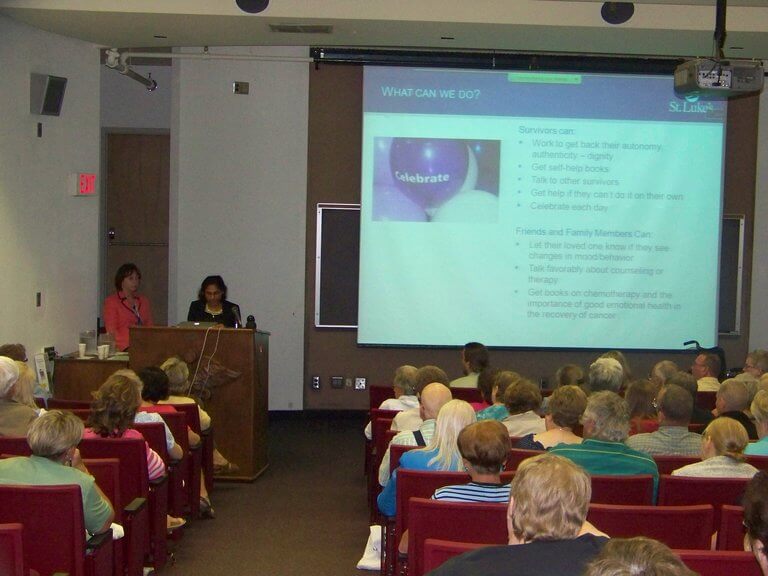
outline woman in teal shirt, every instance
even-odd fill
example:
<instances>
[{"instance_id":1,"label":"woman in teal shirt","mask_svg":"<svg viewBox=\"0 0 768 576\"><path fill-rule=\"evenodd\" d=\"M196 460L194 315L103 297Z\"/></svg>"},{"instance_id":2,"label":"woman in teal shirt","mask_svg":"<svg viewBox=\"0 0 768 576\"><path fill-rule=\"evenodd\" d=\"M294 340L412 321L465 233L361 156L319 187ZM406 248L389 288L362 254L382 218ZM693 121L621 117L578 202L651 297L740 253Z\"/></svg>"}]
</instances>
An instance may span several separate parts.
<instances>
[{"instance_id":1,"label":"woman in teal shirt","mask_svg":"<svg viewBox=\"0 0 768 576\"><path fill-rule=\"evenodd\" d=\"M745 454L754 455L768 456L768 391L764 390L759 390L755 396L752 402L750 409L754 418L759 440L756 442L749 443L744 452Z\"/></svg>"}]
</instances>

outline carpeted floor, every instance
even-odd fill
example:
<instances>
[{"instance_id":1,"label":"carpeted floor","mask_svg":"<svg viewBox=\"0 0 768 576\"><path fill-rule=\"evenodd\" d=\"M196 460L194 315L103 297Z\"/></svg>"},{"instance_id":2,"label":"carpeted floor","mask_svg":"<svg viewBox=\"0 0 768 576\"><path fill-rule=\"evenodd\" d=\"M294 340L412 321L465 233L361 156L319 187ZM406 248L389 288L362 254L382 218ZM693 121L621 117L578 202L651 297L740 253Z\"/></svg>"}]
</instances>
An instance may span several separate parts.
<instances>
[{"instance_id":1,"label":"carpeted floor","mask_svg":"<svg viewBox=\"0 0 768 576\"><path fill-rule=\"evenodd\" d=\"M212 496L216 514L216 520L191 522L186 528L184 536L175 546L176 563L163 572L187 576L248 574L268 576L365 576L366 572L357 570L355 566L363 551L369 533L365 494L366 486L363 471L365 417L363 413L272 413L269 419L270 466L267 471L252 484L218 483Z\"/></svg>"}]
</instances>

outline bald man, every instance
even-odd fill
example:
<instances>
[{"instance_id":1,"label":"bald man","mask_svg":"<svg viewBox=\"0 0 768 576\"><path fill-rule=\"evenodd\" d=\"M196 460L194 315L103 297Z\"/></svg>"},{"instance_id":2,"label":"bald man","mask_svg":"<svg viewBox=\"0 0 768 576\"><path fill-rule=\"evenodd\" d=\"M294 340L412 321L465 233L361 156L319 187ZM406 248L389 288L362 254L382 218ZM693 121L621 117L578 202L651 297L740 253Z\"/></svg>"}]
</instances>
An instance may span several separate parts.
<instances>
[{"instance_id":1,"label":"bald man","mask_svg":"<svg viewBox=\"0 0 768 576\"><path fill-rule=\"evenodd\" d=\"M419 409L422 423L417 431L403 431L394 436L390 444L410 446L426 446L434 435L436 417L443 405L452 400L452 394L449 388L442 383L434 382L424 387L419 398L420 404ZM390 458L390 451L388 447L381 462L378 477L380 486L386 486L390 476L389 462Z\"/></svg>"}]
</instances>

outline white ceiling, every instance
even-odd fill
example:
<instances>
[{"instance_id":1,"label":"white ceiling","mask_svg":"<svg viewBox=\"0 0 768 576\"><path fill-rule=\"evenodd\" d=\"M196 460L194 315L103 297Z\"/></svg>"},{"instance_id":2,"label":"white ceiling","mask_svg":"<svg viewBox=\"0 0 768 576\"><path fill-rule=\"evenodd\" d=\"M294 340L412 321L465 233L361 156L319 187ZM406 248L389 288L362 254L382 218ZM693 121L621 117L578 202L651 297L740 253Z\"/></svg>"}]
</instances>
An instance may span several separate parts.
<instances>
[{"instance_id":1,"label":"white ceiling","mask_svg":"<svg viewBox=\"0 0 768 576\"><path fill-rule=\"evenodd\" d=\"M253 15L242 13L232 0L0 0L0 14L48 31L85 40L104 47L162 48L192 46L290 45L519 51L545 53L610 54L672 56L707 56L713 54L714 0L660 0L635 2L635 15L625 24L617 26L606 24L599 13L603 3L592 0L469 0L449 2L441 0L272 0L264 13ZM726 57L768 58L768 0L732 0L728 7ZM331 25L331 34L275 33L269 25Z\"/></svg>"}]
</instances>

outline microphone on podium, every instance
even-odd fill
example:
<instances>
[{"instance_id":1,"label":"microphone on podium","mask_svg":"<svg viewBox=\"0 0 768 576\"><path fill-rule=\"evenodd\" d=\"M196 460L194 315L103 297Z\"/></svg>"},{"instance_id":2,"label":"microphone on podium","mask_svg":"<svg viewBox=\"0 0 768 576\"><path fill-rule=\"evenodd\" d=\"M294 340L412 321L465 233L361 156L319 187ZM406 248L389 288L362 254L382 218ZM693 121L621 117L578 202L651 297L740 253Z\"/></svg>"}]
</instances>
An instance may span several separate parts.
<instances>
[{"instance_id":1,"label":"microphone on podium","mask_svg":"<svg viewBox=\"0 0 768 576\"><path fill-rule=\"evenodd\" d=\"M246 328L256 330L256 324L255 319L253 315L248 315L247 317Z\"/></svg>"},{"instance_id":2,"label":"microphone on podium","mask_svg":"<svg viewBox=\"0 0 768 576\"><path fill-rule=\"evenodd\" d=\"M236 305L231 308L235 317L235 328L239 328L242 327L242 321L239 308L237 305Z\"/></svg>"}]
</instances>

